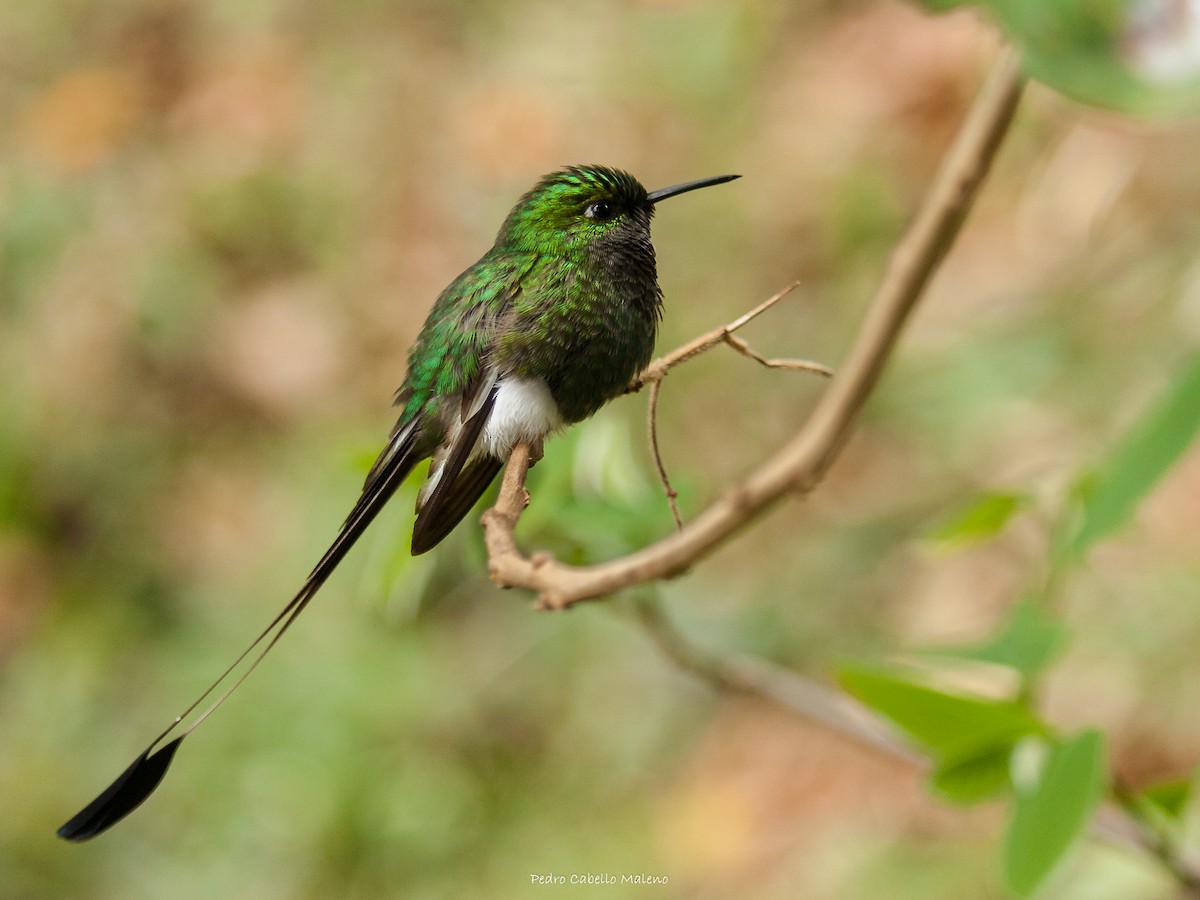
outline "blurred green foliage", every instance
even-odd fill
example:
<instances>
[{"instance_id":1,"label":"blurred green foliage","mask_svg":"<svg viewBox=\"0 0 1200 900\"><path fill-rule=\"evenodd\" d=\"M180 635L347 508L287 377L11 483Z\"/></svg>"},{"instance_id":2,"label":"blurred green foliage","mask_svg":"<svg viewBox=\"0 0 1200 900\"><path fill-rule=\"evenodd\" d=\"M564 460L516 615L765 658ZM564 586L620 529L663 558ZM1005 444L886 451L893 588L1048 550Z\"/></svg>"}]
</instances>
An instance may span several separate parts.
<instances>
[{"instance_id":1,"label":"blurred green foliage","mask_svg":"<svg viewBox=\"0 0 1200 900\"><path fill-rule=\"evenodd\" d=\"M1200 427L1200 355L1177 376L1156 408L1150 411L1117 450L1103 474L1090 479L1080 494L1080 524L1068 547L1071 553L1080 554L1128 521L1142 499L1191 446Z\"/></svg>"},{"instance_id":2,"label":"blurred green foliage","mask_svg":"<svg viewBox=\"0 0 1200 900\"><path fill-rule=\"evenodd\" d=\"M1075 737L1054 742L1050 746L1033 783L1018 786L1013 817L1005 844L1005 873L1008 884L1019 895L1028 896L1038 888L1069 847L1083 835L1093 813L1105 795L1106 779L1103 736L1097 731L1086 731Z\"/></svg>"},{"instance_id":3,"label":"blurred green foliage","mask_svg":"<svg viewBox=\"0 0 1200 900\"><path fill-rule=\"evenodd\" d=\"M1066 627L1048 610L1064 572L1098 541L1127 521L1152 487L1192 444L1200 412L1195 366L1191 366L1144 415L1115 451L1101 478L1066 494L1059 519L1067 525L1051 530L1046 550L1050 578L1040 594L1013 607L1008 620L977 645L931 647L925 653L936 666L952 674L954 663L986 663L1013 670L1019 679L1007 698L975 696L938 686L904 669L844 668L840 680L849 692L908 734L935 763L929 783L933 791L949 800L970 805L1011 793L1015 799L1004 847L1004 873L1010 890L1027 897L1041 888L1082 835L1100 799L1116 790L1103 766L1105 736L1092 729L1072 739L1052 738L1053 726L1041 718L1034 706L1046 667L1059 656L1069 637ZM1003 531L1025 498L1010 492L987 492L932 532L941 543L992 539ZM1191 803L1189 780L1150 787L1129 808L1153 810L1142 814L1147 826L1168 851L1183 844L1183 819ZM1043 757L1032 783L1019 777L1021 756L1032 748Z\"/></svg>"},{"instance_id":4,"label":"blurred green foliage","mask_svg":"<svg viewBox=\"0 0 1200 900\"><path fill-rule=\"evenodd\" d=\"M836 366L887 257L996 48L993 32L970 13L929 17L915 4L730 4L709 0L637 0L625 4L479 3L51 3L6 4L0 30L0 644L0 894L16 897L351 897L572 896L954 898L1004 891L1000 817L938 808L910 773L897 771L744 700L718 697L661 659L620 599L547 616L487 582L478 528L469 521L436 554L413 560L405 550L414 492L406 488L255 679L188 744L161 791L117 830L82 848L56 842L52 830L106 782L269 620L328 542L385 434L407 347L439 290L486 248L510 204L541 174L571 161L624 165L652 187L727 170L747 177L658 214L654 229L667 305L663 349L731 319L797 277L803 287L744 335L766 356L809 356ZM1187 782L1200 748L1194 713L1200 545L1200 457L1185 433L1187 372L1200 336L1200 184L1195 123L1145 127L1032 90L986 191L844 455L807 503L788 505L661 593L682 629L706 647L755 654L823 679L843 660L912 654L923 677L887 669L896 722L948 697L1016 724L939 761L934 787L962 803L1011 792L1009 762L1022 734L1102 734L1112 777L1136 789ZM581 563L624 553L673 527L644 444L644 398L628 398L553 443L535 471L520 540ZM794 431L823 386L716 349L671 374L662 391L662 445L686 515L693 514ZM1172 881L1149 859L1090 845L1081 853L1022 865L1062 898L1173 896ZM1105 87L1112 29L1025 49L1046 84L1121 109L1128 95ZM542 886L532 874L666 874L668 885ZM1077 800L1058 836L1075 836L1093 795L1043 774L1041 797ZM1085 554L1055 555L1106 496L1117 498ZM1183 834L1191 797L1135 796ZM1097 760L1092 738L1049 738L1051 753Z\"/></svg>"},{"instance_id":5,"label":"blurred green foliage","mask_svg":"<svg viewBox=\"0 0 1200 900\"><path fill-rule=\"evenodd\" d=\"M1085 103L1130 113L1173 116L1194 115L1200 110L1200 73L1195 62L1197 28L1194 8L1187 3L1175 4L1158 0L922 0L930 8L942 11L965 5L986 8L1021 52L1028 73L1047 85Z\"/></svg>"}]
</instances>

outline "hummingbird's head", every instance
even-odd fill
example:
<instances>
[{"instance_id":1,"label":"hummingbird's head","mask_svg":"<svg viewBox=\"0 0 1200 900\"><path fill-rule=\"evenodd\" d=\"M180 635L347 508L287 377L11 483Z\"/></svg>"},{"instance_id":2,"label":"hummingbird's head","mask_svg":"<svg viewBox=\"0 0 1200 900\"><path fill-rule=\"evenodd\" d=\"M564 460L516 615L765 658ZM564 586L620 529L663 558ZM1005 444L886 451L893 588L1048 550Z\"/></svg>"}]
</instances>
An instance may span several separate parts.
<instances>
[{"instance_id":1,"label":"hummingbird's head","mask_svg":"<svg viewBox=\"0 0 1200 900\"><path fill-rule=\"evenodd\" d=\"M533 252L567 256L595 247L622 245L630 247L644 246L652 253L649 230L656 203L669 196L735 179L737 175L719 176L650 192L630 173L608 167L591 165L569 167L547 175L515 205L499 232L497 244Z\"/></svg>"},{"instance_id":2,"label":"hummingbird's head","mask_svg":"<svg viewBox=\"0 0 1200 900\"><path fill-rule=\"evenodd\" d=\"M637 242L649 240L649 225L654 209L646 190L638 180L626 172L602 166L572 166L545 176L514 206L498 235L497 244L540 253L566 255L602 240L623 238Z\"/></svg>"}]
</instances>

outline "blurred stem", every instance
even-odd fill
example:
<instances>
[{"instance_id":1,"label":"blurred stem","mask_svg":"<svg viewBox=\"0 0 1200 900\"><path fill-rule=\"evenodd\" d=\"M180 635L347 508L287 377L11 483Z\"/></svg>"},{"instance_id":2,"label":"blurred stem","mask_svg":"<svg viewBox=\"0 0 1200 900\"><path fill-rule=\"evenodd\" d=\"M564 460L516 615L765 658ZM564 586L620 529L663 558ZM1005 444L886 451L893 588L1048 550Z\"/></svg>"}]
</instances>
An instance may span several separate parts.
<instances>
[{"instance_id":1,"label":"blurred stem","mask_svg":"<svg viewBox=\"0 0 1200 900\"><path fill-rule=\"evenodd\" d=\"M1046 524L1048 546L1039 597L1039 602L1044 608L1052 610L1058 605L1073 566L1078 560L1069 550L1071 539L1077 531L1081 508L1078 485L1074 485L1068 491L1057 511Z\"/></svg>"},{"instance_id":2,"label":"blurred stem","mask_svg":"<svg viewBox=\"0 0 1200 900\"><path fill-rule=\"evenodd\" d=\"M1156 858L1181 886L1181 896L1194 900L1200 900L1200 873L1183 859L1176 836L1154 819L1147 809L1146 804L1136 793L1115 782L1112 791L1112 802L1137 829L1137 843Z\"/></svg>"},{"instance_id":3,"label":"blurred stem","mask_svg":"<svg viewBox=\"0 0 1200 900\"><path fill-rule=\"evenodd\" d=\"M705 649L691 642L670 620L656 592L646 589L634 601L639 626L670 661L718 690L767 700L784 710L873 751L927 770L930 766L929 759L900 741L870 710L845 695L784 668L754 658L730 656ZM1114 784L1107 804L1098 811L1092 833L1119 846L1151 855L1179 884L1182 897L1200 900L1200 872L1183 857L1173 837L1150 818L1136 795Z\"/></svg>"},{"instance_id":4,"label":"blurred stem","mask_svg":"<svg viewBox=\"0 0 1200 900\"><path fill-rule=\"evenodd\" d=\"M680 668L694 674L717 689L766 699L809 722L818 724L869 749L923 768L929 764L924 757L898 741L873 714L848 696L783 668L749 657L734 657L710 651L693 644L677 628L666 613L656 593L645 591L634 601L637 619L647 635L664 655Z\"/></svg>"}]
</instances>

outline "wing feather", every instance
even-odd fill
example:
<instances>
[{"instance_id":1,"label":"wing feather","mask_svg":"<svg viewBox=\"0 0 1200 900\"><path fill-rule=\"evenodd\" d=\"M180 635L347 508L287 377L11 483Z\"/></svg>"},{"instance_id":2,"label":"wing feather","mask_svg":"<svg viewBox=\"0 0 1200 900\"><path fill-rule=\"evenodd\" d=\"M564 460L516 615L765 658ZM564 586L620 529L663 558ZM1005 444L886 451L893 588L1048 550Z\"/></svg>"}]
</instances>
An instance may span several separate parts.
<instances>
[{"instance_id":1,"label":"wing feather","mask_svg":"<svg viewBox=\"0 0 1200 900\"><path fill-rule=\"evenodd\" d=\"M451 443L444 461L433 477L436 481L428 495L419 506L413 532L412 555L419 555L433 548L458 524L494 477L500 466L499 460L492 465L485 463L493 458L488 454L472 458L494 405L499 385L494 383L482 397L477 410L467 418L451 437Z\"/></svg>"}]
</instances>

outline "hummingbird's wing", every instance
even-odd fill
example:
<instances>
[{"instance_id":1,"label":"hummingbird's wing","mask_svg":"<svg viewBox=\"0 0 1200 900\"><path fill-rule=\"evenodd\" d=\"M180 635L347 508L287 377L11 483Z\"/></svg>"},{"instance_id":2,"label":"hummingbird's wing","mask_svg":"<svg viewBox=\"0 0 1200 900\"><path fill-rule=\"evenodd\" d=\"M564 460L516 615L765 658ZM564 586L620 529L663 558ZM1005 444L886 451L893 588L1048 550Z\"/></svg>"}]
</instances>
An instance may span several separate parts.
<instances>
[{"instance_id":1,"label":"hummingbird's wing","mask_svg":"<svg viewBox=\"0 0 1200 900\"><path fill-rule=\"evenodd\" d=\"M219 678L164 730L134 762L100 795L59 829L58 836L72 842L85 841L105 831L139 806L156 788L165 774L180 743L236 690L288 629L406 477L421 457L415 450L418 428L415 421L395 431L370 473L358 500L330 547L306 579L299 591ZM159 746L166 737L177 730L207 698L228 681L229 686L169 743ZM256 648L265 642L265 646L245 667L241 666Z\"/></svg>"},{"instance_id":2,"label":"hummingbird's wing","mask_svg":"<svg viewBox=\"0 0 1200 900\"><path fill-rule=\"evenodd\" d=\"M412 540L412 553L417 556L433 548L465 517L501 469L504 461L481 449L480 440L492 414L503 377L495 363L495 353L505 320L523 290L523 281L539 260L533 253L490 253L462 274L440 297L410 356L409 373L396 401L410 410L414 405L436 418L441 437L430 467L429 477L419 494Z\"/></svg>"},{"instance_id":3,"label":"hummingbird's wing","mask_svg":"<svg viewBox=\"0 0 1200 900\"><path fill-rule=\"evenodd\" d=\"M442 540L471 510L501 469L503 461L489 454L483 454L469 461L452 483L446 485L446 489L438 504L432 511L419 516L413 534L412 553L416 555L426 552Z\"/></svg>"},{"instance_id":4,"label":"hummingbird's wing","mask_svg":"<svg viewBox=\"0 0 1200 900\"><path fill-rule=\"evenodd\" d=\"M478 442L494 406L499 385L494 370L463 399L464 419L449 434L447 443L435 457L434 469L420 497L412 537L412 554L418 555L432 549L462 520L492 481L502 465L502 461L487 453L476 453Z\"/></svg>"}]
</instances>

